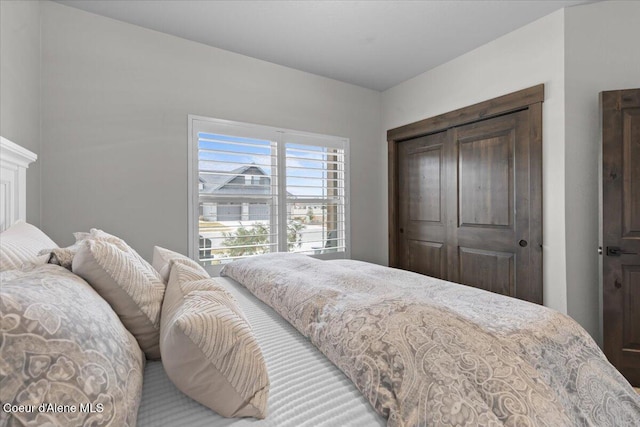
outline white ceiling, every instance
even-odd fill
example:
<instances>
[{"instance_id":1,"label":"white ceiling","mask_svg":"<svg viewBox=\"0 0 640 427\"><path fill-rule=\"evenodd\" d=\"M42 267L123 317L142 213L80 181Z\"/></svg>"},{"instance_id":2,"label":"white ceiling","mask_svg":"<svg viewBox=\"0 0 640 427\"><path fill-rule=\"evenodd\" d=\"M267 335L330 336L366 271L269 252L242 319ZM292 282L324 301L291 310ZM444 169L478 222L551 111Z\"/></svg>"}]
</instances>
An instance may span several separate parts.
<instances>
[{"instance_id":1,"label":"white ceiling","mask_svg":"<svg viewBox=\"0 0 640 427\"><path fill-rule=\"evenodd\" d=\"M274 1L148 0L142 1L120 0L56 0L60 3L119 20L285 66L381 91L437 66L524 25L561 8L591 2L587 0L514 0L368 1Z\"/></svg>"}]
</instances>

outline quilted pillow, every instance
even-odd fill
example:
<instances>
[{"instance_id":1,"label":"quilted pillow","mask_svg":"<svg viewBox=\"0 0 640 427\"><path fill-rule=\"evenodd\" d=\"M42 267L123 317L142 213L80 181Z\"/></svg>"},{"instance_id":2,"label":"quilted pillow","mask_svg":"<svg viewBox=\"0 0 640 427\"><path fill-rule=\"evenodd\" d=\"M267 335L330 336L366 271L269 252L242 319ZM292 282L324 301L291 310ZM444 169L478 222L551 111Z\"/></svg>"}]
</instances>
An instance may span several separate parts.
<instances>
[{"instance_id":1,"label":"quilted pillow","mask_svg":"<svg viewBox=\"0 0 640 427\"><path fill-rule=\"evenodd\" d=\"M72 268L73 272L84 278L110 304L128 330L136 337L141 348L149 359L160 359L159 345L160 313L165 286L157 272L131 248L122 241L88 238L83 241L80 249L73 259Z\"/></svg>"},{"instance_id":2,"label":"quilted pillow","mask_svg":"<svg viewBox=\"0 0 640 427\"><path fill-rule=\"evenodd\" d=\"M0 379L0 401L11 406L34 405L36 409L32 412L10 412L0 409L0 426L95 426L110 427L135 426L143 382L144 356L133 336L127 331L109 305L83 280L62 267L53 265L42 265L29 269L0 272ZM37 409L43 403L53 403L73 407L75 411L55 412Z\"/></svg>"},{"instance_id":3,"label":"quilted pillow","mask_svg":"<svg viewBox=\"0 0 640 427\"><path fill-rule=\"evenodd\" d=\"M59 248L48 236L35 226L22 221L19 221L0 234L0 271L3 271L21 268L25 264L45 264L47 261L47 257L39 256L39 252L44 249Z\"/></svg>"},{"instance_id":4,"label":"quilted pillow","mask_svg":"<svg viewBox=\"0 0 640 427\"><path fill-rule=\"evenodd\" d=\"M269 385L267 370L260 347L254 337L250 325L239 308L234 297L212 279L191 280L197 275L191 268L178 263L172 265L163 307L160 344L163 366L168 376L177 387L187 395L225 417L253 417L262 419L266 416Z\"/></svg>"},{"instance_id":5,"label":"quilted pillow","mask_svg":"<svg viewBox=\"0 0 640 427\"><path fill-rule=\"evenodd\" d=\"M158 246L154 246L152 265L154 268L160 275L165 283L167 283L169 278L170 268L172 262L179 263L190 266L194 269L200 271L205 277L209 277L208 273L204 270L199 263L181 254Z\"/></svg>"}]
</instances>

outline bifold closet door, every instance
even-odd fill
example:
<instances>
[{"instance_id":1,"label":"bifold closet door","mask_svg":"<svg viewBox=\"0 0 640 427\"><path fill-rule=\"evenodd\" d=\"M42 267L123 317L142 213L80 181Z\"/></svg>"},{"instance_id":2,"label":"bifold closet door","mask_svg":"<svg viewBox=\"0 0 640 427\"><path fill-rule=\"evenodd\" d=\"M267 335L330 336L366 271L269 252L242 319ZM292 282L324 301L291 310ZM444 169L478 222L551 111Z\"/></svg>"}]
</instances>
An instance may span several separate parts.
<instances>
[{"instance_id":1,"label":"bifold closet door","mask_svg":"<svg viewBox=\"0 0 640 427\"><path fill-rule=\"evenodd\" d=\"M452 146L447 144L448 132L443 132L414 139L399 144L398 167L399 196L398 211L399 220L398 237L399 267L408 270L431 276L445 279L448 277L447 266L446 188L447 178L445 161L452 156L444 152Z\"/></svg>"},{"instance_id":2,"label":"bifold closet door","mask_svg":"<svg viewBox=\"0 0 640 427\"><path fill-rule=\"evenodd\" d=\"M530 109L455 127L430 135L398 143L398 253L399 267L440 278L535 302L542 303L540 233L531 234L532 209L539 200L541 188L538 181L529 179L541 170L531 170L539 161L541 149L530 145ZM534 226L538 226L538 212L533 215Z\"/></svg>"}]
</instances>

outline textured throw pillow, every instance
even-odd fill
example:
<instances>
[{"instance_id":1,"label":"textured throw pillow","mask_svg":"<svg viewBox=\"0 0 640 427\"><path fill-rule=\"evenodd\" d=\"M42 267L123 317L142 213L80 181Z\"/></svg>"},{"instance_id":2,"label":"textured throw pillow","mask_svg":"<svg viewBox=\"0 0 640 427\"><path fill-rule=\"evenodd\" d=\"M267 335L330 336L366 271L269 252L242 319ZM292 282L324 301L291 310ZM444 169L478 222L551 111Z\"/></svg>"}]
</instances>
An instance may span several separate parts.
<instances>
[{"instance_id":1,"label":"textured throw pillow","mask_svg":"<svg viewBox=\"0 0 640 427\"><path fill-rule=\"evenodd\" d=\"M0 271L3 271L22 268L23 264L45 264L47 261L47 257L39 256L39 252L44 249L59 248L48 236L35 226L22 221L18 221L12 226L0 234Z\"/></svg>"},{"instance_id":2,"label":"textured throw pillow","mask_svg":"<svg viewBox=\"0 0 640 427\"><path fill-rule=\"evenodd\" d=\"M149 359L160 359L159 343L160 313L165 286L157 272L131 248L123 242L113 242L108 240L87 238L82 242L80 250L74 256L72 266L73 272L84 278L110 304L128 330L136 337L141 348Z\"/></svg>"},{"instance_id":3,"label":"textured throw pillow","mask_svg":"<svg viewBox=\"0 0 640 427\"><path fill-rule=\"evenodd\" d=\"M73 245L63 248L53 248L45 249L39 252L39 255L44 255L48 256L47 262L51 264L59 265L69 270L72 270L72 262L75 255L81 247L82 241L91 236L89 233L79 232L72 233L77 241Z\"/></svg>"},{"instance_id":4,"label":"textured throw pillow","mask_svg":"<svg viewBox=\"0 0 640 427\"><path fill-rule=\"evenodd\" d=\"M48 263L61 266L71 271L73 258L80 246L75 244L64 248L46 249L39 252L39 256L46 256Z\"/></svg>"},{"instance_id":5,"label":"textured throw pillow","mask_svg":"<svg viewBox=\"0 0 640 427\"><path fill-rule=\"evenodd\" d=\"M198 274L189 267L175 262L171 269L163 307L160 344L164 369L174 384L187 395L225 417L254 417L262 419L266 416L269 385L267 370L262 354L249 324L232 295L212 279L191 280Z\"/></svg>"},{"instance_id":6,"label":"textured throw pillow","mask_svg":"<svg viewBox=\"0 0 640 427\"><path fill-rule=\"evenodd\" d=\"M98 240L108 242L113 244L123 251L132 253L136 259L140 261L144 264L148 264L145 260L122 239L116 236L103 231L103 230L92 228L89 233L74 233L74 235L78 235L84 240Z\"/></svg>"},{"instance_id":7,"label":"textured throw pillow","mask_svg":"<svg viewBox=\"0 0 640 427\"><path fill-rule=\"evenodd\" d=\"M167 283L169 278L171 262L175 262L190 266L194 269L200 271L204 274L205 278L209 276L199 263L179 253L158 246L154 246L152 265L154 268L160 275L165 283Z\"/></svg>"},{"instance_id":8,"label":"textured throw pillow","mask_svg":"<svg viewBox=\"0 0 640 427\"><path fill-rule=\"evenodd\" d=\"M91 426L118 427L135 426L143 383L144 356L133 336L127 331L111 308L84 280L59 266L41 265L30 269L7 271L0 273L0 366L0 402L14 406L34 404L35 410L10 412L0 410L0 426L57 426L74 427ZM57 411L37 409L44 403L73 406L74 410Z\"/></svg>"}]
</instances>

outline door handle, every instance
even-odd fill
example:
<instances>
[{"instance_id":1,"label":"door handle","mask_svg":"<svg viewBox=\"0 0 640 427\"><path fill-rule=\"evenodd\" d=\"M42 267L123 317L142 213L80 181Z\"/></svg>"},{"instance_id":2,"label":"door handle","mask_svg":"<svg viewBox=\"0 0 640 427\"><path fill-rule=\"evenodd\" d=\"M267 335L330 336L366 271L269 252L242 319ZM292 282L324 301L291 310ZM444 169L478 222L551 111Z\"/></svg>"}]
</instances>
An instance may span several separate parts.
<instances>
[{"instance_id":1,"label":"door handle","mask_svg":"<svg viewBox=\"0 0 640 427\"><path fill-rule=\"evenodd\" d=\"M636 255L639 253L635 252L625 251L625 250L615 246L607 246L606 251L606 255L609 256L618 257L622 255Z\"/></svg>"}]
</instances>

